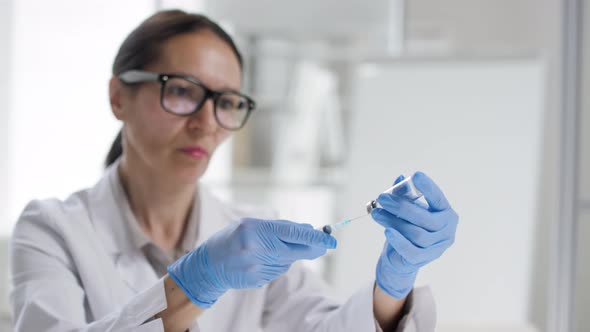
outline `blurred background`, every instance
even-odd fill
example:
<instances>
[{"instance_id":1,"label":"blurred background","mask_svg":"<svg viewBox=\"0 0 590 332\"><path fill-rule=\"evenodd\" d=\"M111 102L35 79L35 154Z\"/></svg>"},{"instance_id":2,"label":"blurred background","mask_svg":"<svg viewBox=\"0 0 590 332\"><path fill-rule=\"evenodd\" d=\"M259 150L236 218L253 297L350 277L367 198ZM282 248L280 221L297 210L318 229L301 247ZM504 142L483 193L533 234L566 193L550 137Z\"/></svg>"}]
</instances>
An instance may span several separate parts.
<instances>
[{"instance_id":1,"label":"blurred background","mask_svg":"<svg viewBox=\"0 0 590 332\"><path fill-rule=\"evenodd\" d=\"M310 0L288 1L254 0L126 0L77 1L0 0L0 283L0 331L10 331L8 248L11 231L24 205L33 198L66 197L72 192L92 185L101 177L103 160L120 126L111 114L106 94L111 64L121 42L137 24L158 9L177 8L203 13L220 22L236 39L246 59L244 87L260 105L246 126L218 151L203 181L227 201L261 204L275 208L282 218L322 225L363 213L365 203L387 188L399 174L423 170L438 182L461 217L456 244L437 261L421 270L417 285L431 285L437 302L439 331L587 331L590 327L590 247L586 240L590 235L590 101L585 95L590 74L590 6L580 0L410 0ZM367 219L337 233L339 249L311 264L344 299L372 277L384 240L381 227Z\"/></svg>"}]
</instances>

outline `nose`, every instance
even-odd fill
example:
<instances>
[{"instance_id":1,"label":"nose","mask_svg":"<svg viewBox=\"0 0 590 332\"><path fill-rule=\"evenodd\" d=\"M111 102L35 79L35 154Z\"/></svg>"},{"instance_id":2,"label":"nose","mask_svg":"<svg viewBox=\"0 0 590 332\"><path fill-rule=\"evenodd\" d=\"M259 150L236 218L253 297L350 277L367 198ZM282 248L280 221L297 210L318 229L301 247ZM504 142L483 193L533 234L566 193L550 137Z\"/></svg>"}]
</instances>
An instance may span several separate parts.
<instances>
[{"instance_id":1,"label":"nose","mask_svg":"<svg viewBox=\"0 0 590 332\"><path fill-rule=\"evenodd\" d=\"M198 111L194 113L190 116L189 125L191 129L199 129L206 132L212 132L216 130L218 125L214 113L214 102L212 98L207 98L204 103Z\"/></svg>"}]
</instances>

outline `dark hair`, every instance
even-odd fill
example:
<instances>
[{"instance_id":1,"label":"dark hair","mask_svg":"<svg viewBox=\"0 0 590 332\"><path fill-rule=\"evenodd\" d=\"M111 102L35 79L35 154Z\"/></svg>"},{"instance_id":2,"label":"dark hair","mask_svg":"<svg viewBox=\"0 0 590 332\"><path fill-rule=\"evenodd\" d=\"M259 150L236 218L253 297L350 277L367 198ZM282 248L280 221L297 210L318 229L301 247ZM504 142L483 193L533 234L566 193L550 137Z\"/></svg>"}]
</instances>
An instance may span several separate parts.
<instances>
[{"instance_id":1,"label":"dark hair","mask_svg":"<svg viewBox=\"0 0 590 332\"><path fill-rule=\"evenodd\" d=\"M142 69L158 60L160 56L160 47L164 42L173 37L186 33L207 30L213 33L227 43L234 52L241 68L243 65L242 57L231 37L216 23L212 21L204 15L188 13L180 10L167 10L158 12L148 18L129 34L120 47L114 61L112 69L112 74L116 76L128 70L137 69ZM122 145L122 132L119 131L107 155L105 162L105 168L114 163L121 155L123 150Z\"/></svg>"}]
</instances>

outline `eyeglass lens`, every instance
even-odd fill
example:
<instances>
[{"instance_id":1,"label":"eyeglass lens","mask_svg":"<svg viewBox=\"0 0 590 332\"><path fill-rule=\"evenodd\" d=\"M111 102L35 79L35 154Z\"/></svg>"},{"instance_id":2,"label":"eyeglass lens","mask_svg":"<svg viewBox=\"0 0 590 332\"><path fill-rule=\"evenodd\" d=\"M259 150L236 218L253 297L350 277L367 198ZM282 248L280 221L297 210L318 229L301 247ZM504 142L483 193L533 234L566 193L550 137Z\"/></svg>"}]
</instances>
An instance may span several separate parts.
<instances>
[{"instance_id":1,"label":"eyeglass lens","mask_svg":"<svg viewBox=\"0 0 590 332\"><path fill-rule=\"evenodd\" d=\"M169 112L180 115L186 115L195 111L203 103L206 96L206 91L203 87L181 78L169 78L165 84L162 93L162 106ZM240 128L244 123L247 117L249 109L249 102L245 97L237 93L231 92L223 92L217 96L215 103L215 115L216 119L221 126L230 129Z\"/></svg>"}]
</instances>

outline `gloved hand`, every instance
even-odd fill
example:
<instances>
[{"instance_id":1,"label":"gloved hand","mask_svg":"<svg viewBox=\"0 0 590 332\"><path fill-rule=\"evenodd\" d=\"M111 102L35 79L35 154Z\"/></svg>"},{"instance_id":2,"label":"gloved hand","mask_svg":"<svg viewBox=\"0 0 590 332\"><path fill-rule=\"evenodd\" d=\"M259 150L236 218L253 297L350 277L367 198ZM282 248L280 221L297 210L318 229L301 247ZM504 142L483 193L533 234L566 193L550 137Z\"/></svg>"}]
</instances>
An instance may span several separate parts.
<instances>
[{"instance_id":1,"label":"gloved hand","mask_svg":"<svg viewBox=\"0 0 590 332\"><path fill-rule=\"evenodd\" d=\"M287 271L293 262L300 259L314 259L325 254L327 249L334 249L336 245L336 238L315 229L310 225L281 220L265 220L246 218L221 230L196 249L182 257L168 267L168 272L171 277L193 303L203 308L210 308L225 291L232 289L259 288Z\"/></svg>"},{"instance_id":2,"label":"gloved hand","mask_svg":"<svg viewBox=\"0 0 590 332\"><path fill-rule=\"evenodd\" d=\"M376 272L376 281L379 287L388 294L397 299L402 299L411 291L419 268L440 257L444 251L453 244L458 221L458 215L451 207L441 190L425 173L418 172L413 176L413 181L417 189L423 194L428 206L418 200L413 202L394 194L381 194L376 201L383 207L373 209L372 214L373 219L385 227L386 243L378 262ZM396 183L404 179L401 175L396 181Z\"/></svg>"}]
</instances>

